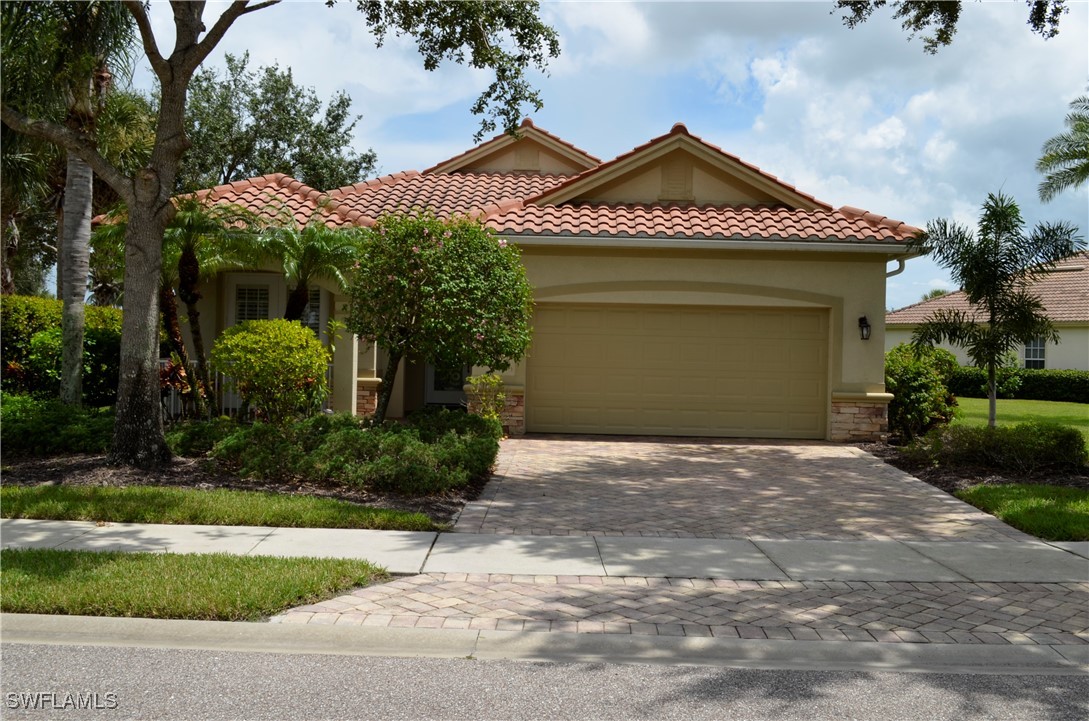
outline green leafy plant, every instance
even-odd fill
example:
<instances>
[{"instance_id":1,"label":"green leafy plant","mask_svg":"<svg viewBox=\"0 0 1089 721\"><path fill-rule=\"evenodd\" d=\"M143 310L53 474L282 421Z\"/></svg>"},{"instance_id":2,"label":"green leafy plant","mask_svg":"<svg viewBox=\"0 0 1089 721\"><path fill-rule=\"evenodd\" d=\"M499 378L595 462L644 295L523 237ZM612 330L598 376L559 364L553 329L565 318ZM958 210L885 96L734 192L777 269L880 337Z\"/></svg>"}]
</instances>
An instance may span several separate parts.
<instances>
[{"instance_id":1,"label":"green leafy plant","mask_svg":"<svg viewBox=\"0 0 1089 721\"><path fill-rule=\"evenodd\" d=\"M913 439L937 425L947 424L955 415L956 401L947 388L947 384L957 367L955 356L946 350L926 347L917 348L902 343L886 353L885 372L885 388L894 396L889 405L889 429L907 440Z\"/></svg>"},{"instance_id":2,"label":"green leafy plant","mask_svg":"<svg viewBox=\"0 0 1089 721\"><path fill-rule=\"evenodd\" d=\"M0 440L4 454L13 456L24 455L44 456L65 453L102 453L109 447L113 428L113 413L108 409L73 408L62 403L57 398L44 398L7 392L0 395Z\"/></svg>"},{"instance_id":3,"label":"green leafy plant","mask_svg":"<svg viewBox=\"0 0 1089 721\"><path fill-rule=\"evenodd\" d=\"M167 443L172 453L188 457L199 457L208 453L219 442L227 437L240 427L228 417L222 417L211 421L203 420L184 421L173 425L166 433Z\"/></svg>"},{"instance_id":4,"label":"green leafy plant","mask_svg":"<svg viewBox=\"0 0 1089 721\"><path fill-rule=\"evenodd\" d=\"M503 371L524 355L531 337L532 292L517 250L472 219L460 217L445 222L423 210L417 216L385 215L367 232L350 292L351 300L347 325L350 331L388 350L388 360L381 384L375 419L384 421L400 360L409 354L440 367L480 366Z\"/></svg>"},{"instance_id":5,"label":"green leafy plant","mask_svg":"<svg viewBox=\"0 0 1089 721\"><path fill-rule=\"evenodd\" d=\"M1032 422L1009 426L953 426L934 429L912 447L910 454L918 460L924 459L943 467L968 467L993 469L1029 475L1049 471L1077 472L1085 466L1089 457L1084 436L1076 429L1052 423Z\"/></svg>"},{"instance_id":6,"label":"green leafy plant","mask_svg":"<svg viewBox=\"0 0 1089 721\"><path fill-rule=\"evenodd\" d=\"M84 403L92 407L111 406L115 400L118 381L120 354L120 333L116 330L98 327L85 327L83 343L83 363L82 392ZM61 380L61 359L62 333L59 327L40 331L31 338L30 351L26 364L28 383L35 392L51 396L59 395Z\"/></svg>"},{"instance_id":7,"label":"green leafy plant","mask_svg":"<svg viewBox=\"0 0 1089 721\"><path fill-rule=\"evenodd\" d=\"M1007 396L1015 399L1079 403L1089 403L1089 371L1052 369L1017 369L1011 372L1018 380L1018 387ZM958 368L950 380L950 389L957 397L985 398L987 394L986 383L986 374L984 369L968 366ZM1009 387L1002 385L999 374L999 394L1004 390L1009 391Z\"/></svg>"},{"instance_id":8,"label":"green leafy plant","mask_svg":"<svg viewBox=\"0 0 1089 721\"><path fill-rule=\"evenodd\" d=\"M468 391L468 407L470 412L485 418L500 419L505 406L506 398L502 379L498 374L491 373L478 376L473 376L467 379Z\"/></svg>"},{"instance_id":9,"label":"green leafy plant","mask_svg":"<svg viewBox=\"0 0 1089 721\"><path fill-rule=\"evenodd\" d=\"M284 320L256 320L241 323L226 330L214 344L211 355L212 367L224 374L245 403L254 407L259 417L273 424L282 425L300 415L309 415L319 410L329 392L326 376L329 354L327 350L308 328L296 322Z\"/></svg>"}]
</instances>

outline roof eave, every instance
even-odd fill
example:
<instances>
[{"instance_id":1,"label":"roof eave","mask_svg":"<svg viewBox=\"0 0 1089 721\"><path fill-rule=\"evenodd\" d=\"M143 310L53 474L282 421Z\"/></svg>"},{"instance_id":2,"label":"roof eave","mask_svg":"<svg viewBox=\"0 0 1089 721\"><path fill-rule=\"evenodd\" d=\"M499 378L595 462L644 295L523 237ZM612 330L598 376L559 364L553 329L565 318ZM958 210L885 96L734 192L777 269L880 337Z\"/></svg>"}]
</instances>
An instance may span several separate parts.
<instances>
[{"instance_id":1,"label":"roof eave","mask_svg":"<svg viewBox=\"0 0 1089 721\"><path fill-rule=\"evenodd\" d=\"M907 247L895 243L782 240L642 237L624 236L540 235L504 234L499 230L498 235L513 243L524 246L542 246L608 248L648 248L758 250L886 254L893 257L902 256L911 251Z\"/></svg>"}]
</instances>

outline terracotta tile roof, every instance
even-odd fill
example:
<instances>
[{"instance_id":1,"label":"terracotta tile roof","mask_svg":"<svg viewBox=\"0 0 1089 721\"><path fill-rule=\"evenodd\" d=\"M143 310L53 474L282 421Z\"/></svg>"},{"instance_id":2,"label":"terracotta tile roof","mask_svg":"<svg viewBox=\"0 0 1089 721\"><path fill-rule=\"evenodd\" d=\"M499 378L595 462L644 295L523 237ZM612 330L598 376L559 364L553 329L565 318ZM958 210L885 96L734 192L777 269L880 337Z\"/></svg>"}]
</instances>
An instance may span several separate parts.
<instances>
[{"instance_id":1,"label":"terracotta tile roof","mask_svg":"<svg viewBox=\"0 0 1089 721\"><path fill-rule=\"evenodd\" d=\"M680 237L702 239L753 239L795 241L869 242L902 243L910 239L919 229L851 208L836 210L795 210L783 208L628 204L575 204L571 205L524 205L496 211L488 215L486 224L505 236L532 235L553 235L587 237Z\"/></svg>"},{"instance_id":2,"label":"terracotta tile roof","mask_svg":"<svg viewBox=\"0 0 1089 721\"><path fill-rule=\"evenodd\" d=\"M1049 318L1055 322L1089 323L1089 252L1083 252L1061 262L1056 270L1045 275L1031 286L1031 292L1039 297ZM970 311L971 307L963 291L957 291L947 295L921 302L887 313L885 325L912 325L924 322L931 314L940 309Z\"/></svg>"},{"instance_id":3,"label":"terracotta tile roof","mask_svg":"<svg viewBox=\"0 0 1089 721\"><path fill-rule=\"evenodd\" d=\"M601 159L563 139L545 130L534 125L531 119L525 117L519 128L532 129L537 132L569 150L589 163L595 166L601 164ZM489 146L497 144L511 137L506 133L501 133L491 139L436 164L423 171L425 173L433 173L435 170L451 164L462 158L476 154Z\"/></svg>"},{"instance_id":4,"label":"terracotta tile roof","mask_svg":"<svg viewBox=\"0 0 1089 721\"><path fill-rule=\"evenodd\" d=\"M802 191L736 156L726 152L719 147L692 134L683 123L678 122L665 134L657 137L627 152L571 178L564 183L546 191L539 196L527 199L527 203L540 202L548 203L548 197L569 186L606 171L623 161L671 138L680 135L686 136L710 150L752 171L788 191L801 196L820 207L831 211L832 206Z\"/></svg>"},{"instance_id":5,"label":"terracotta tile roof","mask_svg":"<svg viewBox=\"0 0 1089 721\"><path fill-rule=\"evenodd\" d=\"M331 191L328 195L348 209L373 218L384 212L428 207L439 217L446 218L454 214L481 215L489 205L499 205L537 194L563 181L566 176L541 174L491 173L423 174L413 171L384 177Z\"/></svg>"},{"instance_id":6,"label":"terracotta tile roof","mask_svg":"<svg viewBox=\"0 0 1089 721\"><path fill-rule=\"evenodd\" d=\"M298 225L305 225L320 207L327 218L326 224L332 227L373 224L373 219L344 206L325 193L314 189L284 174L278 173L233 182L194 193L199 198L208 198L217 202L237 204L269 220L278 220L286 210Z\"/></svg>"}]
</instances>

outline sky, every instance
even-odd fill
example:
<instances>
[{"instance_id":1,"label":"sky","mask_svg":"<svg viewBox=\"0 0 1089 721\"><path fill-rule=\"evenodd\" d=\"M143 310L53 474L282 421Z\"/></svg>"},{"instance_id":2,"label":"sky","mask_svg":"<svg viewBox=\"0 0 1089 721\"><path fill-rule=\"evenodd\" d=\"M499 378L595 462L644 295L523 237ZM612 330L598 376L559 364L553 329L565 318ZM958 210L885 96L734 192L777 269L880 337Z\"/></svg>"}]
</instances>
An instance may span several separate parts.
<instances>
[{"instance_id":1,"label":"sky","mask_svg":"<svg viewBox=\"0 0 1089 721\"><path fill-rule=\"evenodd\" d=\"M546 2L541 3L541 17L558 31L562 54L533 78L545 107L531 116L536 125L607 161L684 122L690 132L836 207L849 204L917 226L942 217L974 228L986 194L1001 191L1016 198L1028 225L1065 219L1089 234L1089 186L1066 192L1046 206L1038 201L1035 163L1045 140L1061 131L1070 100L1089 91L1089 1L1071 0L1057 38L1046 40L1028 30L1025 2L965 2L954 43L931 56L883 9L855 30L844 26L832 2ZM428 73L410 40L392 37L379 49L352 1L329 8L315 0L289 1L240 17L205 64L222 68L224 54L250 52L252 67L275 64L292 69L297 84L313 87L323 99L346 90L360 119L356 128L357 148L375 150L380 174L427 167L470 148L480 120L469 108L490 81L490 73L450 64ZM887 308L912 304L933 288L955 289L946 271L922 257L887 282ZM166 3L152 1L151 19L163 53L173 48L173 22ZM155 81L145 61L136 69L134 85L151 90ZM204 19L209 28L226 4L210 2Z\"/></svg>"}]
</instances>

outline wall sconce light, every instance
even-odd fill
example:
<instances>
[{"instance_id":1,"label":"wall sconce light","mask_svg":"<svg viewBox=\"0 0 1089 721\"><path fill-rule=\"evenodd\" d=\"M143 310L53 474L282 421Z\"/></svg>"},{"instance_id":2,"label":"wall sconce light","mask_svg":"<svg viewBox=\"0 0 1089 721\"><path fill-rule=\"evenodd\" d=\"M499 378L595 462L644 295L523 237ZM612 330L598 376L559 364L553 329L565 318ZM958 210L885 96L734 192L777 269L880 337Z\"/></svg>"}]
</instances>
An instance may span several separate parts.
<instances>
[{"instance_id":1,"label":"wall sconce light","mask_svg":"<svg viewBox=\"0 0 1089 721\"><path fill-rule=\"evenodd\" d=\"M871 335L872 328L866 316L863 316L858 319L858 324L861 340L869 340Z\"/></svg>"}]
</instances>

